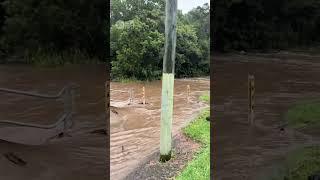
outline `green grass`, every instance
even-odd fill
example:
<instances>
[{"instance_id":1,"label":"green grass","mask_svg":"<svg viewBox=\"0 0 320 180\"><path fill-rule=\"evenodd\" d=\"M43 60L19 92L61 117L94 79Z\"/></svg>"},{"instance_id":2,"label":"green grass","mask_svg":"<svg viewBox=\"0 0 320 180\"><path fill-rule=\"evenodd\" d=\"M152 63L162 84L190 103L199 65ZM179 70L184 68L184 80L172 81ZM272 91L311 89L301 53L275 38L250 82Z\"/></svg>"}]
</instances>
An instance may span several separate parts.
<instances>
[{"instance_id":1,"label":"green grass","mask_svg":"<svg viewBox=\"0 0 320 180\"><path fill-rule=\"evenodd\" d=\"M210 99L209 92L206 92L206 93L200 96L199 99L202 101L209 103L210 101Z\"/></svg>"},{"instance_id":2,"label":"green grass","mask_svg":"<svg viewBox=\"0 0 320 180\"><path fill-rule=\"evenodd\" d=\"M285 117L286 121L287 121L289 126L297 129L304 128L319 126L320 126L320 102L318 101L319 102L313 101L315 102L304 102L296 105L290 109L288 111Z\"/></svg>"},{"instance_id":3,"label":"green grass","mask_svg":"<svg viewBox=\"0 0 320 180\"><path fill-rule=\"evenodd\" d=\"M300 148L288 154L288 155L284 163L284 165L281 169L278 174L273 177L268 178L274 180L307 180L310 175L320 172L320 146L310 146L308 147Z\"/></svg>"},{"instance_id":4,"label":"green grass","mask_svg":"<svg viewBox=\"0 0 320 180\"><path fill-rule=\"evenodd\" d=\"M282 163L277 165L274 175L267 179L274 180L304 180L308 179L308 176L320 171L320 146L311 146L299 148L293 151L288 153L286 160ZM300 102L288 110L285 116L285 119L288 124L288 126L296 129L309 128L315 128L320 127L320 104L319 100L315 100L311 101L306 101Z\"/></svg>"},{"instance_id":5,"label":"green grass","mask_svg":"<svg viewBox=\"0 0 320 180\"><path fill-rule=\"evenodd\" d=\"M101 63L98 58L94 58L79 50L75 49L67 50L62 52L56 53L58 52L43 49L39 49L35 51L26 51L25 54L25 58L27 62L28 63L36 66L47 67L54 67L66 65L71 64L97 64Z\"/></svg>"},{"instance_id":6,"label":"green grass","mask_svg":"<svg viewBox=\"0 0 320 180\"><path fill-rule=\"evenodd\" d=\"M191 180L195 179L200 180L206 180L210 179L210 126L209 122L205 119L210 116L210 111L206 108L200 115L197 119L190 123L187 127L183 129L184 134L194 140L202 144L202 146L199 152L197 152L192 161L190 161L180 174L174 179L179 180Z\"/></svg>"}]
</instances>

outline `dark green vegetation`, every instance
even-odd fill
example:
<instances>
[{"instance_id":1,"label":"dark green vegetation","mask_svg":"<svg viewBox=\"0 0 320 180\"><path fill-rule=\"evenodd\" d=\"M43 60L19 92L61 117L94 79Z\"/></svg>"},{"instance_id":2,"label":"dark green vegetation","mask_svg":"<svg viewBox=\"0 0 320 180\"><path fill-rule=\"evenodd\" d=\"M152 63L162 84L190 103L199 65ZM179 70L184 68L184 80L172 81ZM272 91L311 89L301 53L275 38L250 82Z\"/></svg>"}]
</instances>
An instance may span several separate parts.
<instances>
[{"instance_id":1,"label":"dark green vegetation","mask_svg":"<svg viewBox=\"0 0 320 180\"><path fill-rule=\"evenodd\" d=\"M288 154L284 162L277 165L277 166L272 177L267 177L267 179L276 180L306 180L310 176L315 174L320 173L320 145L312 145L314 146L300 147L293 151ZM285 116L285 120L287 121L289 127L292 127L298 130L305 128L319 128L320 122L320 104L319 100L315 100L311 101L307 101L301 102L297 104L290 108Z\"/></svg>"},{"instance_id":2,"label":"dark green vegetation","mask_svg":"<svg viewBox=\"0 0 320 180\"><path fill-rule=\"evenodd\" d=\"M107 38L107 20L108 16L107 9L107 1L97 0L87 0L79 1L75 0L67 1L39 0L0 0L0 62L9 62L18 61L23 63L59 65L66 63L95 63L98 61L105 61Z\"/></svg>"},{"instance_id":3,"label":"dark green vegetation","mask_svg":"<svg viewBox=\"0 0 320 180\"><path fill-rule=\"evenodd\" d=\"M198 118L191 123L185 128L183 130L184 134L194 140L202 144L202 146L200 150L195 156L193 160L187 164L187 165L183 170L176 178L178 180L183 180L194 179L205 180L210 179L210 125L209 121L205 120L210 116L210 111L207 109L200 114ZM200 97L207 97L204 99L209 99L209 95L205 95ZM204 101L208 102L207 100Z\"/></svg>"},{"instance_id":4,"label":"dark green vegetation","mask_svg":"<svg viewBox=\"0 0 320 180\"><path fill-rule=\"evenodd\" d=\"M318 45L320 41L320 1L318 0L221 0L217 1L214 1L214 9L212 14L213 22L212 27L214 30L213 48L220 51L235 50L247 50L245 51L259 50L297 48L305 46L311 46Z\"/></svg>"},{"instance_id":5,"label":"dark green vegetation","mask_svg":"<svg viewBox=\"0 0 320 180\"><path fill-rule=\"evenodd\" d=\"M128 0L124 1L116 0L112 0L111 19L111 37L112 75L113 79L124 79L131 78L139 80L146 80L159 79L162 74L162 64L164 52L164 36L165 0L151 0L147 1L141 0ZM207 75L209 74L209 33L210 29L209 22L209 5L204 5L201 7L196 8L187 14L182 14L181 10L178 12L177 33L177 40L175 70L176 77L185 77Z\"/></svg>"},{"instance_id":6,"label":"dark green vegetation","mask_svg":"<svg viewBox=\"0 0 320 180\"><path fill-rule=\"evenodd\" d=\"M274 180L307 180L309 176L313 175L320 172L320 146L310 146L308 147L300 148L288 154L287 158L286 159L282 168L277 168L278 173L274 174L274 176L273 177L269 177L269 179Z\"/></svg>"},{"instance_id":7,"label":"dark green vegetation","mask_svg":"<svg viewBox=\"0 0 320 180\"><path fill-rule=\"evenodd\" d=\"M311 127L315 128L320 126L320 102L318 101L314 101L312 102L307 102L295 105L295 106L288 110L288 111L285 117L288 124L290 126L298 129Z\"/></svg>"}]
</instances>

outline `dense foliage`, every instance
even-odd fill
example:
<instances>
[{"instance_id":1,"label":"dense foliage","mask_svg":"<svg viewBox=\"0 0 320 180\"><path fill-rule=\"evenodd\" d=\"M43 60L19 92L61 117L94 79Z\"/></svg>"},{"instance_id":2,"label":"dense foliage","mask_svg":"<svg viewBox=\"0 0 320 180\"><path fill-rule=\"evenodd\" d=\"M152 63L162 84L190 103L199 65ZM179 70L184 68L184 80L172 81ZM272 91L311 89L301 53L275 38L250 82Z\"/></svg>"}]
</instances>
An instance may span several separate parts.
<instances>
[{"instance_id":1,"label":"dense foliage","mask_svg":"<svg viewBox=\"0 0 320 180\"><path fill-rule=\"evenodd\" d=\"M214 36L214 48L217 50L249 50L258 49L262 50L271 49L283 49L314 45L319 43L320 39L319 33L320 31L320 0L234 0L219 0L214 2L213 22Z\"/></svg>"},{"instance_id":2,"label":"dense foliage","mask_svg":"<svg viewBox=\"0 0 320 180\"><path fill-rule=\"evenodd\" d=\"M98 57L102 59L106 51L106 24L108 16L106 10L107 2L100 0L70 0L66 1L56 0L0 0L0 46L1 52L7 56L13 55L23 57L36 55L40 54L46 56L47 54L50 56L58 55L62 57L67 54L84 54L90 57Z\"/></svg>"},{"instance_id":3,"label":"dense foliage","mask_svg":"<svg viewBox=\"0 0 320 180\"><path fill-rule=\"evenodd\" d=\"M160 78L162 73L162 65L164 49L164 34L165 28L164 26L165 0L128 0L124 1L118 0L112 0L111 9L111 37L112 77L120 79L130 79L147 80ZM208 75L209 71L209 37L210 29L209 12L209 6L206 4L201 7L197 7L188 13L183 15L181 11L178 12L177 36L176 59L176 77L182 77Z\"/></svg>"}]
</instances>

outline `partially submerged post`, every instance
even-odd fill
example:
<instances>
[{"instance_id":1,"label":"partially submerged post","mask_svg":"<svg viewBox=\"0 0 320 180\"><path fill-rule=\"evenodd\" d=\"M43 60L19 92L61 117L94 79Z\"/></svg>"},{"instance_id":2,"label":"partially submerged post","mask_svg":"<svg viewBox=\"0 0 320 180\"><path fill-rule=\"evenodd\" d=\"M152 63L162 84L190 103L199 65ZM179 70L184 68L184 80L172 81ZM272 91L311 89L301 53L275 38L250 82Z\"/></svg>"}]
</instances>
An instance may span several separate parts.
<instances>
[{"instance_id":1,"label":"partially submerged post","mask_svg":"<svg viewBox=\"0 0 320 180\"><path fill-rule=\"evenodd\" d=\"M175 62L176 40L176 27L177 15L176 17L177 11L177 0L166 0L166 7L165 30L165 51L163 61L162 89L161 114L161 118L160 141L160 161L165 161L170 160L171 156L172 121L173 113L173 101L174 79L174 66Z\"/></svg>"},{"instance_id":2,"label":"partially submerged post","mask_svg":"<svg viewBox=\"0 0 320 180\"><path fill-rule=\"evenodd\" d=\"M190 94L190 85L187 85L187 100L188 104L189 102L190 98L189 100Z\"/></svg>"},{"instance_id":3,"label":"partially submerged post","mask_svg":"<svg viewBox=\"0 0 320 180\"><path fill-rule=\"evenodd\" d=\"M248 120L252 126L253 124L254 126L254 97L255 89L255 85L254 83L255 79L253 75L248 75L248 102L249 100L248 107Z\"/></svg>"},{"instance_id":4,"label":"partially submerged post","mask_svg":"<svg viewBox=\"0 0 320 180\"><path fill-rule=\"evenodd\" d=\"M129 100L129 104L133 103L133 91L132 87L129 91L129 97L130 95Z\"/></svg>"},{"instance_id":5,"label":"partially submerged post","mask_svg":"<svg viewBox=\"0 0 320 180\"><path fill-rule=\"evenodd\" d=\"M146 104L145 95L145 87L143 85L142 92L143 90L142 94L143 96L142 97L142 101L144 102L142 102L144 106Z\"/></svg>"}]
</instances>

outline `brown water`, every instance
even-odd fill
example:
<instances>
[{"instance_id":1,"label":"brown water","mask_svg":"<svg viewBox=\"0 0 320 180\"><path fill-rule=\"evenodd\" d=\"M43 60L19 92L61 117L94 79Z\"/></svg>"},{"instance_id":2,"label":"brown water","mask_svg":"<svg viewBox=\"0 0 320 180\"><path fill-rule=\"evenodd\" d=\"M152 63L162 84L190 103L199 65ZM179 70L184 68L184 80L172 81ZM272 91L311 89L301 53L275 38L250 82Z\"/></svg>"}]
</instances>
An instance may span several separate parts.
<instances>
[{"instance_id":1,"label":"brown water","mask_svg":"<svg viewBox=\"0 0 320 180\"><path fill-rule=\"evenodd\" d=\"M273 171L276 164L282 160L290 150L302 145L315 143L319 142L316 136L286 129L285 132L281 132L279 127L283 122L283 116L289 107L302 100L319 99L320 95L320 64L318 57L292 56L281 55L279 59L275 56L247 56L229 55L227 56L218 56L214 57L214 88L212 89L214 105L213 108L214 113L215 149L215 179L219 180L248 179L257 180ZM255 93L255 127L249 127L247 114L248 110L247 91L247 84L248 72L254 75L256 88ZM319 130L315 130L313 135L320 134Z\"/></svg>"},{"instance_id":2,"label":"brown water","mask_svg":"<svg viewBox=\"0 0 320 180\"><path fill-rule=\"evenodd\" d=\"M52 95L56 94L66 85L70 83L76 83L79 87L78 91L80 95L75 98L76 112L73 117L74 124L66 136L55 138L44 144L37 146L22 145L0 140L0 179L13 180L30 179L35 180L50 179L87 180L102 180L107 178L106 171L107 164L106 159L106 135L92 132L101 129L106 129L105 106L105 84L106 74L104 66L71 66L60 68L37 68L24 65L0 65L0 87ZM4 93L0 93L0 120L7 120L28 123L34 123L43 125L55 123L63 109L61 101L34 98L18 95ZM28 140L28 138L22 137L25 133L26 137L32 135L41 137L52 133L47 131L31 131L27 128L22 127L15 129L11 129L11 133L5 135L10 136L20 136L20 138ZM26 163L13 163L5 155L11 153Z\"/></svg>"},{"instance_id":3,"label":"brown water","mask_svg":"<svg viewBox=\"0 0 320 180\"><path fill-rule=\"evenodd\" d=\"M161 81L154 81L154 82L142 84L143 83L111 83L111 110L110 114L111 142L111 155L111 179L123 179L140 163L149 155L158 150L160 141L160 122L161 90ZM180 129L197 116L200 111L209 106L198 100L198 97L209 91L209 78L200 78L196 79L175 80L174 99L173 136ZM133 104L128 105L130 96L128 92L132 88L134 92ZM147 105L142 105L142 89L144 85ZM187 101L187 85L190 85L191 92L189 104Z\"/></svg>"}]
</instances>

